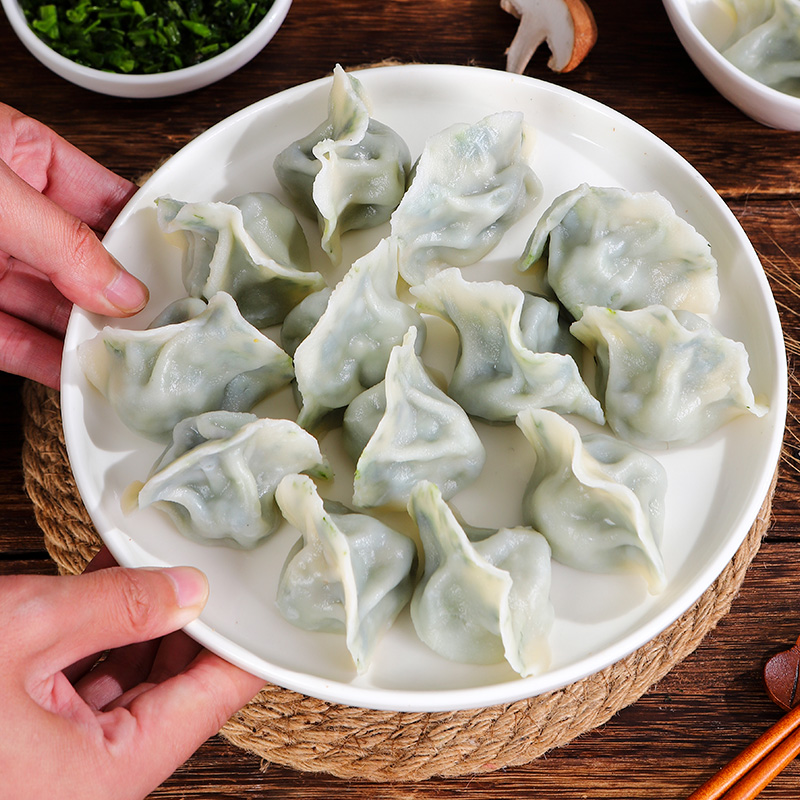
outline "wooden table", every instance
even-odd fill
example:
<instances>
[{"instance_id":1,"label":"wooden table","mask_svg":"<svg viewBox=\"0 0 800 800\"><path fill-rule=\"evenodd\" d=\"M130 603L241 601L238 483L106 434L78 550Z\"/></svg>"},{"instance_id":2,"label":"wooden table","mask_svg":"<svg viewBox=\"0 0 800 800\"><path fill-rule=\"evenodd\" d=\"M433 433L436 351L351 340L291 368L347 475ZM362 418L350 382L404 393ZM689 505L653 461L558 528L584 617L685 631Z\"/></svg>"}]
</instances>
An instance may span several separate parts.
<instances>
[{"instance_id":1,"label":"wooden table","mask_svg":"<svg viewBox=\"0 0 800 800\"><path fill-rule=\"evenodd\" d=\"M774 501L774 521L731 612L697 650L648 693L605 725L526 767L461 780L434 780L412 785L369 785L271 767L263 773L257 760L215 737L153 794L153 798L248 797L297 798L366 797L384 800L456 796L672 800L685 797L778 718L781 712L765 697L760 676L766 657L794 642L800 632L800 556L797 531L800 524L800 477L792 459L784 461ZM338 0L330 3L296 0L285 23L271 44L244 69L215 85L184 96L146 101L115 99L91 93L62 81L37 63L17 41L5 19L0 20L0 98L51 127L110 168L132 180L159 163L212 124L262 97L328 73L336 61L347 67L387 60L471 64L500 69L517 23L492 0ZM548 71L544 47L526 73L584 93L640 122L676 149L704 174L735 213L763 259L769 259L788 283L800 281L800 146L800 135L766 129L745 117L711 88L684 53L659 2L648 0L634 5L607 0L591 0L600 32L598 44L577 71L561 76ZM0 375L0 573L54 573L24 489L20 457L21 380ZM798 297L782 283L774 285L788 339L798 342ZM797 798L800 794L800 764L793 764L764 792L764 798ZM800 428L790 413L788 454L794 458Z\"/></svg>"}]
</instances>

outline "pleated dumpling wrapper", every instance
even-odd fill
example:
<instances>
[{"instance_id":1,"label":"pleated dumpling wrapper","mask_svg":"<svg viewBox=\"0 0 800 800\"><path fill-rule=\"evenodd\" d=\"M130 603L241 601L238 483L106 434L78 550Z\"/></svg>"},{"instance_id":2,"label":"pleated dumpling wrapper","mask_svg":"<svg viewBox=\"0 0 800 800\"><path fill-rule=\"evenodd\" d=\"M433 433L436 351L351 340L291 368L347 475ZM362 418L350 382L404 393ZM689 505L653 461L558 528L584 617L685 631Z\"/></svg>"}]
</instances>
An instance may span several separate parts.
<instances>
[{"instance_id":1,"label":"pleated dumpling wrapper","mask_svg":"<svg viewBox=\"0 0 800 800\"><path fill-rule=\"evenodd\" d=\"M359 674L368 669L375 647L410 599L417 560L416 546L411 539L372 517L322 500L313 481L306 475L288 475L278 485L276 499L285 519L300 532L302 537L287 557L277 589L277 605L283 617L297 627L308 630L344 633L348 651Z\"/></svg>"},{"instance_id":2,"label":"pleated dumpling wrapper","mask_svg":"<svg viewBox=\"0 0 800 800\"><path fill-rule=\"evenodd\" d=\"M261 418L248 414L235 414L226 419L227 412L210 412L176 426L173 442L156 465L156 469L143 485L135 485L128 490L129 501L141 508L152 506L165 512L185 537L203 544L221 544L250 550L273 534L280 524L281 518L275 500L277 486L285 475L307 472L323 478L331 477L330 469L315 438L290 420Z\"/></svg>"},{"instance_id":3,"label":"pleated dumpling wrapper","mask_svg":"<svg viewBox=\"0 0 800 800\"><path fill-rule=\"evenodd\" d=\"M408 505L409 514L417 521L425 557L424 573L414 592L411 604L411 616L417 633L423 642L436 652L450 660L469 663L495 663L505 659L515 671L524 676L542 673L550 664L549 635L555 615L550 599L551 572L550 549L544 537L530 528L501 529L475 541L471 540L435 485L423 480L413 488Z\"/></svg>"},{"instance_id":4,"label":"pleated dumpling wrapper","mask_svg":"<svg viewBox=\"0 0 800 800\"><path fill-rule=\"evenodd\" d=\"M405 509L413 485L425 478L436 484L447 499L474 482L482 470L486 456L485 449L466 412L434 383L415 350L416 328L411 327L400 344L393 348L384 380L355 399L344 414L344 435L349 452L353 454L364 444L356 463L353 502L361 508L383 507Z\"/></svg>"},{"instance_id":5,"label":"pleated dumpling wrapper","mask_svg":"<svg viewBox=\"0 0 800 800\"><path fill-rule=\"evenodd\" d=\"M397 297L398 272L396 244L384 238L373 249L355 262L331 293L324 311L306 338L299 343L293 356L298 390L303 401L297 423L312 431L329 411L346 406L364 390L383 380L392 348L401 343L408 329L413 326L417 331L417 349L421 350L426 334L425 324L419 312Z\"/></svg>"},{"instance_id":6,"label":"pleated dumpling wrapper","mask_svg":"<svg viewBox=\"0 0 800 800\"><path fill-rule=\"evenodd\" d=\"M411 167L410 153L403 139L388 126L372 118L369 100L362 84L354 75L346 73L340 65L336 65L328 105L328 118L311 133L289 145L274 160L274 171L282 187L302 211L319 222L322 248L336 265L341 259L341 236L349 230L374 227L387 221L403 196Z\"/></svg>"},{"instance_id":7,"label":"pleated dumpling wrapper","mask_svg":"<svg viewBox=\"0 0 800 800\"><path fill-rule=\"evenodd\" d=\"M631 572L643 576L652 594L660 593L667 582L659 545L663 532L667 472L655 458L606 434L581 435L575 426L550 410L530 409L520 413L516 422L534 449L536 458L533 473L523 498L523 520L546 536L556 561L580 570L600 573Z\"/></svg>"},{"instance_id":8,"label":"pleated dumpling wrapper","mask_svg":"<svg viewBox=\"0 0 800 800\"><path fill-rule=\"evenodd\" d=\"M190 296L208 300L219 292L226 292L235 299L243 316L257 328L262 329L282 322L288 312L308 295L326 287L321 273L312 270L307 241L294 212L268 193L250 193L226 202L184 202L165 197L157 199L158 220L163 232L181 237L183 247L182 272L184 287Z\"/></svg>"},{"instance_id":9,"label":"pleated dumpling wrapper","mask_svg":"<svg viewBox=\"0 0 800 800\"><path fill-rule=\"evenodd\" d=\"M585 384L577 365L585 350L559 320L559 306L553 301L527 293L515 286L496 281L481 282L465 280L458 268L449 268L433 276L420 286L412 287L411 292L418 298L417 309L423 312L438 315L452 324L458 332L460 345L458 357L447 392L470 414L494 422L513 422L520 410L527 407L548 408L564 414L576 413L602 426L605 418L601 406Z\"/></svg>"},{"instance_id":10,"label":"pleated dumpling wrapper","mask_svg":"<svg viewBox=\"0 0 800 800\"><path fill-rule=\"evenodd\" d=\"M417 285L446 266L462 267L477 263L496 246L505 234L542 195L541 183L530 165L535 134L525 123L522 113L506 111L490 115L472 125L456 124L429 138L416 165L410 186L391 219L391 234L400 243L400 274L409 285Z\"/></svg>"},{"instance_id":11,"label":"pleated dumpling wrapper","mask_svg":"<svg viewBox=\"0 0 800 800\"><path fill-rule=\"evenodd\" d=\"M774 89L800 98L800 77L797 66L800 61L800 4L795 0L718 0L719 4L737 21L729 37L720 47L721 54L740 70L761 83Z\"/></svg>"},{"instance_id":12,"label":"pleated dumpling wrapper","mask_svg":"<svg viewBox=\"0 0 800 800\"><path fill-rule=\"evenodd\" d=\"M214 410L248 411L262 399L288 384L294 376L292 360L279 346L244 319L231 296L221 291L197 309L199 313L183 321L144 330L127 330L109 326L78 347L78 359L86 377L108 401L122 422L132 430L149 439L164 443L169 442L176 424L187 417Z\"/></svg>"},{"instance_id":13,"label":"pleated dumpling wrapper","mask_svg":"<svg viewBox=\"0 0 800 800\"><path fill-rule=\"evenodd\" d=\"M619 438L645 449L665 449L670 446L694 444L735 418L743 415L764 416L767 407L756 400L748 379L750 370L748 354L743 344L726 337L708 321L690 312L672 311L660 305L631 311L619 311L591 306L585 309L582 318L571 326L572 333L594 353L597 364L597 389L610 427Z\"/></svg>"},{"instance_id":14,"label":"pleated dumpling wrapper","mask_svg":"<svg viewBox=\"0 0 800 800\"><path fill-rule=\"evenodd\" d=\"M716 262L708 241L676 212L666 198L656 192L633 193L618 187L598 187L582 184L556 198L534 228L519 266L522 271L534 268L534 275L543 267L544 275L539 274L538 290L548 287L576 320L587 306L600 306L628 310L655 304L707 314L716 312L720 297Z\"/></svg>"}]
</instances>

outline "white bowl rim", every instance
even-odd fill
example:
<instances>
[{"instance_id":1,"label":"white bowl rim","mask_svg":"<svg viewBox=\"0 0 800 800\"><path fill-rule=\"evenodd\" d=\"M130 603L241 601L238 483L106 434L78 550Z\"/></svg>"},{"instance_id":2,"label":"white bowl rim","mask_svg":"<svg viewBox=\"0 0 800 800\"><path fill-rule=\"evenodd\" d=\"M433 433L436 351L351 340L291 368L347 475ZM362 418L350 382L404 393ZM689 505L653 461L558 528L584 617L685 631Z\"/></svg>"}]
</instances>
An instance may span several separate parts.
<instances>
[{"instance_id":1,"label":"white bowl rim","mask_svg":"<svg viewBox=\"0 0 800 800\"><path fill-rule=\"evenodd\" d=\"M740 85L742 89L762 102L800 114L800 97L777 90L757 80L739 68L726 58L708 39L700 29L692 17L687 0L663 0L663 3L678 37L694 62L696 56L686 48L685 36L701 51L702 57L710 61L712 66ZM775 121L763 122L764 113L754 114L753 110L743 108L739 101L746 105L741 97L736 96L729 86L724 92L699 64L695 64L722 95L732 103L760 122L779 128L781 124Z\"/></svg>"},{"instance_id":2,"label":"white bowl rim","mask_svg":"<svg viewBox=\"0 0 800 800\"><path fill-rule=\"evenodd\" d=\"M28 23L17 0L0 0L14 31L30 52L41 55L44 63L63 77L67 73L100 83L105 83L108 87L119 86L160 87L192 78L196 81L210 73L221 71L230 62L235 62L266 35L265 46L284 21L293 0L274 0L264 17L251 31L234 45L217 55L189 67L154 74L110 72L82 65L57 52L38 37Z\"/></svg>"}]
</instances>

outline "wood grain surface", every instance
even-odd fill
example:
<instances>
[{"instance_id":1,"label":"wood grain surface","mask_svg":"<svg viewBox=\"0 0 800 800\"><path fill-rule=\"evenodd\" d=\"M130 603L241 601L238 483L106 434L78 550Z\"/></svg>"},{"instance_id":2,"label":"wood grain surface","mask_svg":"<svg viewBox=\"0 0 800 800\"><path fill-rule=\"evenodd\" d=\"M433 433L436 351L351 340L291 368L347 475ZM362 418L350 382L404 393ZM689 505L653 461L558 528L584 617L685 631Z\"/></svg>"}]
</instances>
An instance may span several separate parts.
<instances>
[{"instance_id":1,"label":"wood grain surface","mask_svg":"<svg viewBox=\"0 0 800 800\"><path fill-rule=\"evenodd\" d=\"M563 798L672 800L685 797L776 720L781 712L767 698L760 679L764 662L774 653L791 645L800 633L800 427L796 402L790 408L786 452L773 504L774 522L731 612L697 650L643 697L606 724L526 767L457 780L432 780L417 784L375 785L270 767L264 772L255 758L214 737L154 793L151 798L358 798L406 800L413 798ZM284 25L267 48L236 74L210 87L179 97L143 101L102 97L66 83L37 63L16 39L5 19L0 19L0 99L47 124L108 167L133 180L153 168L206 128L245 106L275 92L327 74L338 61L346 68L386 60L468 64L500 69L517 24L494 0L339 0L328 2L295 0ZM800 135L768 129L746 118L707 83L681 48L661 4L653 0L632 4L608 0L590 0L599 28L599 41L585 62L569 75L555 75L546 68L547 54L543 48L528 66L527 74L579 91L631 117L674 147L708 179L731 208L774 275L773 285L788 340L800 341L800 223ZM54 573L22 483L20 378L0 374L0 573ZM794 763L761 796L796 800L800 795L800 764ZM796 347L790 347L790 370L797 358Z\"/></svg>"}]
</instances>

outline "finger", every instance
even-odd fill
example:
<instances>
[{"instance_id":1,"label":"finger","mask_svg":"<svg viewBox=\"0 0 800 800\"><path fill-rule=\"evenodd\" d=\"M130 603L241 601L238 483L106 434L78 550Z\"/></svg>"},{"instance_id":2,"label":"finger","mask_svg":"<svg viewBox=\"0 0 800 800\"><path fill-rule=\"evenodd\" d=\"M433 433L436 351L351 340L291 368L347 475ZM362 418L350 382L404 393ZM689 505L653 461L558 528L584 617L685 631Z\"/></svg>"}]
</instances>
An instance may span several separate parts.
<instances>
[{"instance_id":1,"label":"finger","mask_svg":"<svg viewBox=\"0 0 800 800\"><path fill-rule=\"evenodd\" d=\"M164 638L156 654L147 679L151 683L161 683L182 671L196 658L203 648L200 644L182 631L179 631Z\"/></svg>"},{"instance_id":2,"label":"finger","mask_svg":"<svg viewBox=\"0 0 800 800\"><path fill-rule=\"evenodd\" d=\"M183 714L191 714L197 724L197 730L205 733L205 738L218 732L231 716L253 698L265 684L264 679L246 672L207 650L203 649L183 672L155 687L138 701L131 704L130 710L142 724L151 726L158 725L159 707L164 711L164 717L180 718Z\"/></svg>"},{"instance_id":3,"label":"finger","mask_svg":"<svg viewBox=\"0 0 800 800\"><path fill-rule=\"evenodd\" d=\"M131 682L127 690L111 700L102 709L111 710L117 707L128 707L136 697L182 672L198 655L203 649L201 645L181 631L179 631L162 638L149 673L146 680L136 683Z\"/></svg>"},{"instance_id":4,"label":"finger","mask_svg":"<svg viewBox=\"0 0 800 800\"><path fill-rule=\"evenodd\" d=\"M128 692L145 682L149 684L160 683L177 674L187 666L203 647L179 630L160 639L111 651L104 660L98 663L75 684L75 689L88 705L95 709L103 709L116 702Z\"/></svg>"},{"instance_id":5,"label":"finger","mask_svg":"<svg viewBox=\"0 0 800 800\"><path fill-rule=\"evenodd\" d=\"M58 338L50 335L36 327L14 317L0 312L0 370L28 378L55 389L59 389L63 342Z\"/></svg>"},{"instance_id":6,"label":"finger","mask_svg":"<svg viewBox=\"0 0 800 800\"><path fill-rule=\"evenodd\" d=\"M207 598L208 586L205 576L193 567L178 567L163 569L127 569L116 567L80 575L57 578L30 575L21 586L29 593L28 603L21 602L22 619L17 621L30 625L24 642L30 648L29 657L43 676L60 670L91 654L157 638L179 629L198 616ZM24 620L26 609L34 619Z\"/></svg>"},{"instance_id":7,"label":"finger","mask_svg":"<svg viewBox=\"0 0 800 800\"><path fill-rule=\"evenodd\" d=\"M13 259L9 259L7 270L0 283L0 311L32 324L45 332L63 339L73 304L58 291L45 275Z\"/></svg>"},{"instance_id":8,"label":"finger","mask_svg":"<svg viewBox=\"0 0 800 800\"><path fill-rule=\"evenodd\" d=\"M124 743L126 756L135 764L147 763L152 769L151 775L162 774L161 781L189 757L205 740L219 731L233 714L255 696L264 684L264 680L241 670L204 649L184 672L129 699L127 710L121 707L98 718L107 738ZM163 747L165 740L170 742L170 748Z\"/></svg>"},{"instance_id":9,"label":"finger","mask_svg":"<svg viewBox=\"0 0 800 800\"><path fill-rule=\"evenodd\" d=\"M53 166L48 172L48 184L44 191L45 195L68 212L87 223L94 231L104 233L139 187L107 170L78 150L59 138L53 156Z\"/></svg>"},{"instance_id":10,"label":"finger","mask_svg":"<svg viewBox=\"0 0 800 800\"><path fill-rule=\"evenodd\" d=\"M72 145L45 125L4 104L0 104L0 157L24 180L38 191L43 192L66 211L82 220L95 230L104 232L138 188L135 184L115 174Z\"/></svg>"},{"instance_id":11,"label":"finger","mask_svg":"<svg viewBox=\"0 0 800 800\"><path fill-rule=\"evenodd\" d=\"M76 662L63 670L66 677L72 684L76 684L88 671L97 664L103 653L95 653ZM111 554L107 547L103 546L94 556L82 572L86 573L117 565L115 559Z\"/></svg>"},{"instance_id":12,"label":"finger","mask_svg":"<svg viewBox=\"0 0 800 800\"><path fill-rule=\"evenodd\" d=\"M98 710L105 708L146 679L150 672L160 644L164 640L152 640L147 642L127 646L112 651L78 681L74 685L75 691L91 709Z\"/></svg>"},{"instance_id":13,"label":"finger","mask_svg":"<svg viewBox=\"0 0 800 800\"><path fill-rule=\"evenodd\" d=\"M37 191L18 176L4 163L0 161L0 250L46 274L64 296L90 311L116 316L133 314L142 309L148 300L147 288L123 268L106 250L89 226Z\"/></svg>"}]
</instances>

